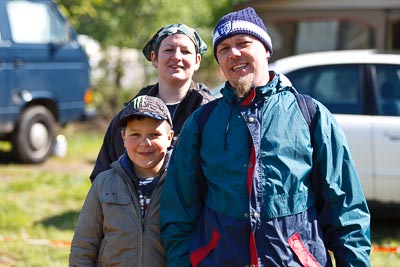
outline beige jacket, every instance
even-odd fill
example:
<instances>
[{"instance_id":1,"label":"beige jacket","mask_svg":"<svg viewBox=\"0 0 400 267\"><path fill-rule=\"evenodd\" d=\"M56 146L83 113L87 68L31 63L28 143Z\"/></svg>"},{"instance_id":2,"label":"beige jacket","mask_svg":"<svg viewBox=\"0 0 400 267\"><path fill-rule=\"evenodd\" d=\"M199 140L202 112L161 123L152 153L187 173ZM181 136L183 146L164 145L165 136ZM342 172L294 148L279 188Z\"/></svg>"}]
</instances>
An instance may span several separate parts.
<instances>
[{"instance_id":1,"label":"beige jacket","mask_svg":"<svg viewBox=\"0 0 400 267\"><path fill-rule=\"evenodd\" d=\"M70 253L69 266L133 266L137 267L166 266L166 257L161 242L159 226L159 217L160 197L166 171L162 176L157 186L154 190L144 219L142 219L137 193L131 180L121 166L120 162L116 161L112 164L110 169L99 174L93 183L84 202L75 230Z\"/></svg>"}]
</instances>

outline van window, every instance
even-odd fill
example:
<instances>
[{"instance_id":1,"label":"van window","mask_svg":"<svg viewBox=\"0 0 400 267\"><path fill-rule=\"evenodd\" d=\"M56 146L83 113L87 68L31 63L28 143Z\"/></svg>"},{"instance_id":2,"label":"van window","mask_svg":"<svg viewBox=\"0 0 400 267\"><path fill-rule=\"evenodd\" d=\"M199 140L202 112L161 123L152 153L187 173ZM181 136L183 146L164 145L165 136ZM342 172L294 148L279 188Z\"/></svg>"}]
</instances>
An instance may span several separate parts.
<instances>
[{"instance_id":1,"label":"van window","mask_svg":"<svg viewBox=\"0 0 400 267\"><path fill-rule=\"evenodd\" d=\"M390 39L391 43L392 41L391 47L392 49L396 49L396 50L400 49L400 37L399 39L400 33L400 19L396 19L398 20L391 22L390 26L389 26L392 30L392 35Z\"/></svg>"},{"instance_id":2,"label":"van window","mask_svg":"<svg viewBox=\"0 0 400 267\"><path fill-rule=\"evenodd\" d=\"M299 92L310 95L325 105L332 113L345 114L361 114L361 91L359 69L358 65L351 65L331 65L320 67L312 67L292 72L287 74L292 83Z\"/></svg>"},{"instance_id":3,"label":"van window","mask_svg":"<svg viewBox=\"0 0 400 267\"><path fill-rule=\"evenodd\" d=\"M357 49L368 49L376 47L377 44L374 43L375 35L374 29L365 21L357 20L348 20L324 18L320 20L316 19L298 20L294 19L288 20L283 20L278 22L272 23L268 26L268 30L274 42L274 60L292 55L319 51Z\"/></svg>"},{"instance_id":4,"label":"van window","mask_svg":"<svg viewBox=\"0 0 400 267\"><path fill-rule=\"evenodd\" d=\"M400 116L400 66L396 65L376 65L377 81L379 93L378 103L381 111L381 114L389 116Z\"/></svg>"},{"instance_id":5,"label":"van window","mask_svg":"<svg viewBox=\"0 0 400 267\"><path fill-rule=\"evenodd\" d=\"M48 4L42 3L37 3L21 0L11 1L7 2L7 9L9 17L11 33L13 41L17 43L35 43L39 44L58 43L64 43L68 41L69 37L68 27L58 14Z\"/></svg>"}]
</instances>

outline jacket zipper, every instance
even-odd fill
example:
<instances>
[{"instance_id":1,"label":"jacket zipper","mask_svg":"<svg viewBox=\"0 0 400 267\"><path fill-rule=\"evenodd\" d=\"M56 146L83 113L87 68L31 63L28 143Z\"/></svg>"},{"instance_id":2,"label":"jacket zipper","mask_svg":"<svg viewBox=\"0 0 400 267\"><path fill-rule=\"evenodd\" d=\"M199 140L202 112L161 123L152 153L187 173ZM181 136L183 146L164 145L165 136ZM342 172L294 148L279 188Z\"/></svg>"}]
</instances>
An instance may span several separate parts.
<instances>
[{"instance_id":1,"label":"jacket zipper","mask_svg":"<svg viewBox=\"0 0 400 267\"><path fill-rule=\"evenodd\" d=\"M142 247L143 241L144 223L143 216L142 216L139 202L139 198L136 192L136 190L132 181L128 175L121 169L117 169L119 170L116 170L123 179L127 185L129 192L130 192L132 201L135 208L135 211L140 215L138 216L141 220L142 231L140 231L140 233L138 245L139 253L138 262L138 266L141 266L142 260L142 256L143 252Z\"/></svg>"}]
</instances>

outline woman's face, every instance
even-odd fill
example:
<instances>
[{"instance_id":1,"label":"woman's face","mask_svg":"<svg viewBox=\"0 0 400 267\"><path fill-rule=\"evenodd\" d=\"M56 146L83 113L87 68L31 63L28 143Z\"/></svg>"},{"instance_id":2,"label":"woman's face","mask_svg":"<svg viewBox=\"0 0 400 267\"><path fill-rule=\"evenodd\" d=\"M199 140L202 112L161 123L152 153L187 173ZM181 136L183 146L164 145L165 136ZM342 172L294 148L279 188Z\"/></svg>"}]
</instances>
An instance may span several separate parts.
<instances>
[{"instance_id":1,"label":"woman's face","mask_svg":"<svg viewBox=\"0 0 400 267\"><path fill-rule=\"evenodd\" d=\"M167 37L161 41L158 51L158 55L156 55L154 51L151 54L152 62L153 66L157 68L159 79L171 82L175 82L191 80L195 71L199 69L201 58L200 54L196 53L195 45L189 37L183 34L175 34Z\"/></svg>"}]
</instances>

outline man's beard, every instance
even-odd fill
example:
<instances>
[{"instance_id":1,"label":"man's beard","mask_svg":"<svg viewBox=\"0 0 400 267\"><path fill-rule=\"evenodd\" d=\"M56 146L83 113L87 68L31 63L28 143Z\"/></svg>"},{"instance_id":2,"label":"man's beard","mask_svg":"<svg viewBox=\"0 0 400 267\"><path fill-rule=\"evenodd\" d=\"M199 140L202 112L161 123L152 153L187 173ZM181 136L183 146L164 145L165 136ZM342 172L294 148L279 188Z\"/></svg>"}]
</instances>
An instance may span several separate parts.
<instances>
[{"instance_id":1,"label":"man's beard","mask_svg":"<svg viewBox=\"0 0 400 267\"><path fill-rule=\"evenodd\" d=\"M253 73L250 73L246 75L241 77L240 77L238 81L235 89L236 95L240 98L241 98L247 95L251 88L253 83L254 75Z\"/></svg>"}]
</instances>

